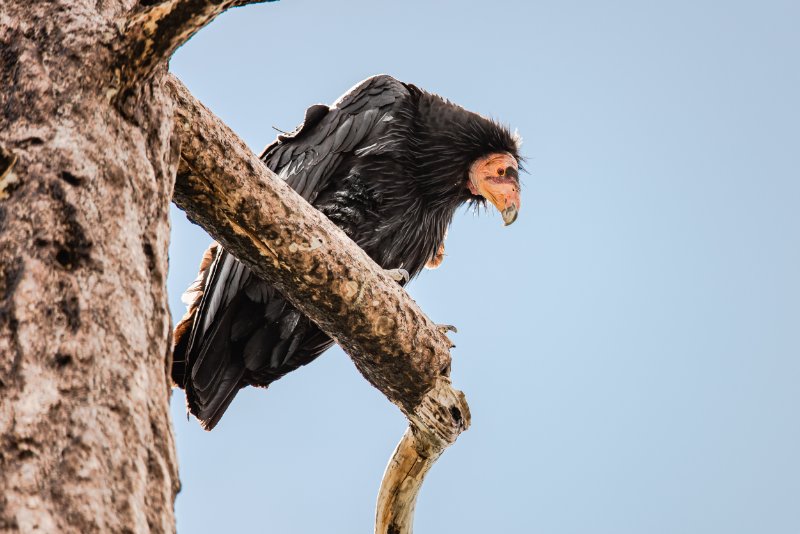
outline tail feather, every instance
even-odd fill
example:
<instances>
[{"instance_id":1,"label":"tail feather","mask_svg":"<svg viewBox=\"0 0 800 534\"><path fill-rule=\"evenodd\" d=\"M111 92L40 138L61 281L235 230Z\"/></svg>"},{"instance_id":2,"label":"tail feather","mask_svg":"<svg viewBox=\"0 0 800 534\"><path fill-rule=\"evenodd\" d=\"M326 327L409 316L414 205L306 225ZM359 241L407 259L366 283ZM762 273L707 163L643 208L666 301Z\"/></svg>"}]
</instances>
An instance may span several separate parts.
<instances>
[{"instance_id":1,"label":"tail feather","mask_svg":"<svg viewBox=\"0 0 800 534\"><path fill-rule=\"evenodd\" d=\"M229 366L225 371L225 375L220 382L219 387L211 401L208 405L197 411L196 415L200 422L203 429L210 430L214 428L221 418L234 398L237 392L245 385L242 381L244 370L244 366Z\"/></svg>"},{"instance_id":2,"label":"tail feather","mask_svg":"<svg viewBox=\"0 0 800 534\"><path fill-rule=\"evenodd\" d=\"M270 285L255 278L247 268L215 243L205 253L198 276L185 295L188 311L175 328L172 376L175 383L185 390L189 411L199 419L204 429L210 430L217 424L239 390L246 385L265 387L282 376L313 360L332 344L332 340L295 309Z\"/></svg>"}]
</instances>

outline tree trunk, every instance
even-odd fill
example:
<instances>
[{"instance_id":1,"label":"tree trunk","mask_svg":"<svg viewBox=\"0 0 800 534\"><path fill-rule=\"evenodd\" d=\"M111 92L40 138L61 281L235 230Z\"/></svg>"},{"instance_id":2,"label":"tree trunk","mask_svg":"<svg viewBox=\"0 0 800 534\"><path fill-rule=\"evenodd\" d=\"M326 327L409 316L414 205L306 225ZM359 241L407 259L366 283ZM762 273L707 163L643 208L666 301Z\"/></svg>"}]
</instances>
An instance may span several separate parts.
<instances>
[{"instance_id":1,"label":"tree trunk","mask_svg":"<svg viewBox=\"0 0 800 534\"><path fill-rule=\"evenodd\" d=\"M173 504L178 485L176 458L168 409L169 390L170 322L165 286L169 232L168 210L178 159L178 147L172 135L173 106L158 77L136 87L122 107L111 104L118 19L138 5L133 0L1 0L0 17L0 398L0 532L173 532Z\"/></svg>"}]
</instances>

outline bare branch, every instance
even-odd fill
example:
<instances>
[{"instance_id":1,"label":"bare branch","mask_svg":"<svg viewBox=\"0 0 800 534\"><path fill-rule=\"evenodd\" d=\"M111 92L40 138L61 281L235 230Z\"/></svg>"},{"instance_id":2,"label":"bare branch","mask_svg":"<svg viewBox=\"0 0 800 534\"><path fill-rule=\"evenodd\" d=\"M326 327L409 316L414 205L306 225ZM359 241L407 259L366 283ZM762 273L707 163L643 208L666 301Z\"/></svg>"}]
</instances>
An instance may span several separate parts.
<instances>
[{"instance_id":1,"label":"bare branch","mask_svg":"<svg viewBox=\"0 0 800 534\"><path fill-rule=\"evenodd\" d=\"M468 428L470 421L469 409L462 393L452 389L448 382L441 382L431 389L419 407L416 415L411 417L411 423L394 452L385 471L379 492L376 509L375 534L410 534L412 530L414 513L417 496L427 473L448 446L457 439L457 435L451 435L448 441L441 440L437 434L427 433L418 419L423 418L429 421L448 421L451 417L462 421L462 430Z\"/></svg>"},{"instance_id":2,"label":"bare branch","mask_svg":"<svg viewBox=\"0 0 800 534\"><path fill-rule=\"evenodd\" d=\"M173 201L226 248L263 279L269 281L301 311L341 344L365 378L408 416L411 425L389 464L381 491L376 528L378 532L409 533L415 497L425 473L439 455L469 426L469 410L462 393L453 389L450 383L450 340L422 312L410 296L338 228L272 173L227 126L196 100L178 80L170 76L167 83L177 102L176 128L181 140L181 158ZM402 471L407 463L418 466L414 474Z\"/></svg>"},{"instance_id":3,"label":"bare branch","mask_svg":"<svg viewBox=\"0 0 800 534\"><path fill-rule=\"evenodd\" d=\"M121 93L137 84L136 83L149 77L158 65L166 62L178 48L192 37L195 33L215 19L218 15L231 8L273 0L166 0L151 6L137 13L125 22L124 35L119 53L118 67L119 87Z\"/></svg>"}]
</instances>

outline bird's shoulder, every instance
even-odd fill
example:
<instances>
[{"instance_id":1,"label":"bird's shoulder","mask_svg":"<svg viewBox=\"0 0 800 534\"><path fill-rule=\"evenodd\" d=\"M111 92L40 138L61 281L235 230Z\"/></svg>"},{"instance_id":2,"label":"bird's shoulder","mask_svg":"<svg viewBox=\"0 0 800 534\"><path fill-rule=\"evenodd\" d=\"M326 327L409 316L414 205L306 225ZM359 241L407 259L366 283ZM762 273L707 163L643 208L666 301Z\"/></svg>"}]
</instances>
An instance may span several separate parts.
<instances>
[{"instance_id":1,"label":"bird's shoulder","mask_svg":"<svg viewBox=\"0 0 800 534\"><path fill-rule=\"evenodd\" d=\"M413 91L409 85L403 83L388 75L376 75L358 83L330 106L319 104L312 106L306 111L303 123L291 133L282 135L262 152L261 159L300 194L310 201L329 183L331 178L338 172L343 161L389 153L396 149L411 118L415 113L413 104L409 105Z\"/></svg>"},{"instance_id":2,"label":"bird's shoulder","mask_svg":"<svg viewBox=\"0 0 800 534\"><path fill-rule=\"evenodd\" d=\"M408 98L416 89L413 85L404 83L387 74L377 74L357 83L347 91L331 106L350 114L358 113L366 107L374 108L388 105L400 100Z\"/></svg>"},{"instance_id":3,"label":"bird's shoulder","mask_svg":"<svg viewBox=\"0 0 800 534\"><path fill-rule=\"evenodd\" d=\"M352 116L366 113L371 109L379 109L406 100L418 91L415 86L401 82L390 75L380 74L369 77L356 84L347 91L331 105L321 104L315 104L306 109L303 121L292 132L280 134L276 140L265 148L260 157L264 158L281 144L298 143L314 133L318 134L329 135L331 131L342 125Z\"/></svg>"}]
</instances>

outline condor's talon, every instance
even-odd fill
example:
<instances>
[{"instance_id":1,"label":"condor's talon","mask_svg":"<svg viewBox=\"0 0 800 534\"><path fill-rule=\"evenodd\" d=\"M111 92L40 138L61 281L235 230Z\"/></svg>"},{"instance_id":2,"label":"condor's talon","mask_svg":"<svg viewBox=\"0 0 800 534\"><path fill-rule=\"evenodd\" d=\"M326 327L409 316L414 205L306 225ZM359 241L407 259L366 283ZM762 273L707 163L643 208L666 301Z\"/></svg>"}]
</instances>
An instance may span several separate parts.
<instances>
[{"instance_id":1,"label":"condor's talon","mask_svg":"<svg viewBox=\"0 0 800 534\"><path fill-rule=\"evenodd\" d=\"M436 326L439 331L444 334L448 332L458 333L458 332L457 328L453 325L447 324L437 324Z\"/></svg>"},{"instance_id":2,"label":"condor's talon","mask_svg":"<svg viewBox=\"0 0 800 534\"><path fill-rule=\"evenodd\" d=\"M386 274L394 280L400 283L409 283L410 277L408 271L402 268L395 269L389 269L385 270Z\"/></svg>"}]
</instances>

